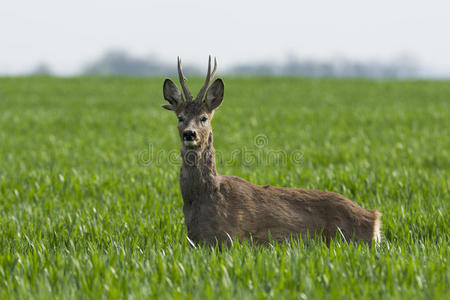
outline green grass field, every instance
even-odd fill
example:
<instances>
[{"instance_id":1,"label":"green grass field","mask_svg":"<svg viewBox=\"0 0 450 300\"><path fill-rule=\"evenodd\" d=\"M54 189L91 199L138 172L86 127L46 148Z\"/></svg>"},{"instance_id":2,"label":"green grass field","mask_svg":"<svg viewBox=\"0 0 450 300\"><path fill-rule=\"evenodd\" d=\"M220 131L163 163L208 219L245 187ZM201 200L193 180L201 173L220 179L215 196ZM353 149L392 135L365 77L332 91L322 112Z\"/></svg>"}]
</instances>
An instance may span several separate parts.
<instances>
[{"instance_id":1,"label":"green grass field","mask_svg":"<svg viewBox=\"0 0 450 300\"><path fill-rule=\"evenodd\" d=\"M378 248L344 243L338 240L329 247L318 241L305 245L299 242L257 247L237 242L229 249L191 248L187 241L178 182L180 159L175 115L162 109L162 78L76 78L64 79L34 77L30 78L0 78L0 298L50 298L156 298L160 299L181 298L239 299L243 298L350 299L450 299L450 195L450 83L445 81L390 81L272 78L225 78L225 99L213 122L215 147L220 156L218 168L219 173L239 176L254 183L327 190L341 193L366 208L380 210L383 214L383 241ZM286 154L287 160L266 160L267 154L277 152ZM204 79L199 78L188 81L193 92L199 89ZM257 143L257 137L264 137L263 145Z\"/></svg>"}]
</instances>

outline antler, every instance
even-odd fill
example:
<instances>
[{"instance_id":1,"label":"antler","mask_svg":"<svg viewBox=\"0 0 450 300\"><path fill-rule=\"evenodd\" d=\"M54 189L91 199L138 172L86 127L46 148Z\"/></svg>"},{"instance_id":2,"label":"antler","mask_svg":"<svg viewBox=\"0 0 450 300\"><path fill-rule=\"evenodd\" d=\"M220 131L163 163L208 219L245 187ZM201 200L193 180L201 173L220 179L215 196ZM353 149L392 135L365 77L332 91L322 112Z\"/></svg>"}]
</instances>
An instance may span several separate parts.
<instances>
[{"instance_id":1,"label":"antler","mask_svg":"<svg viewBox=\"0 0 450 300\"><path fill-rule=\"evenodd\" d=\"M205 82L199 93L196 98L196 100L202 100L207 89L209 85L209 84L214 77L217 69L217 61L215 56L214 61L214 68L212 72L211 71L211 56L209 56L209 59L208 70Z\"/></svg>"},{"instance_id":2,"label":"antler","mask_svg":"<svg viewBox=\"0 0 450 300\"><path fill-rule=\"evenodd\" d=\"M178 70L179 80L183 90L186 100L186 101L190 101L192 100L192 96L186 85L186 79L183 74L182 70L182 66L180 57L178 57Z\"/></svg>"}]
</instances>

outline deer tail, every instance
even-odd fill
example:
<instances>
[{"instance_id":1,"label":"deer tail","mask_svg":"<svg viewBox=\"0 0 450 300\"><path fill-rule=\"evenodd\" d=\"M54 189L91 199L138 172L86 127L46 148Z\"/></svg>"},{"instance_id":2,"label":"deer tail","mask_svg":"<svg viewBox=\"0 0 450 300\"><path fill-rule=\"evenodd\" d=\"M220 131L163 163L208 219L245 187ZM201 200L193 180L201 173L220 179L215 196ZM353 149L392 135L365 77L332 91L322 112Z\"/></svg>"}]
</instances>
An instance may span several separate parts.
<instances>
[{"instance_id":1,"label":"deer tail","mask_svg":"<svg viewBox=\"0 0 450 300\"><path fill-rule=\"evenodd\" d=\"M381 230L380 232L381 224L381 218L382 214L379 211L375 210L374 211L374 222L372 238L375 242L377 244L381 242Z\"/></svg>"}]
</instances>

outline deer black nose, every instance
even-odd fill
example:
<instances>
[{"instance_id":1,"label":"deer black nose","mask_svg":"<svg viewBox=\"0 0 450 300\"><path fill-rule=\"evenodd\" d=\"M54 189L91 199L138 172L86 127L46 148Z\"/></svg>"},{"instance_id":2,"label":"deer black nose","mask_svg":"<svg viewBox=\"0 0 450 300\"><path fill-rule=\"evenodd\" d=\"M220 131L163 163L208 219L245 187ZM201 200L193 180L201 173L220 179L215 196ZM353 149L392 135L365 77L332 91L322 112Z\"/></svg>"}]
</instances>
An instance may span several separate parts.
<instances>
[{"instance_id":1,"label":"deer black nose","mask_svg":"<svg viewBox=\"0 0 450 300\"><path fill-rule=\"evenodd\" d=\"M194 141L196 138L196 132L191 130L185 130L183 133L183 139L187 141Z\"/></svg>"}]
</instances>

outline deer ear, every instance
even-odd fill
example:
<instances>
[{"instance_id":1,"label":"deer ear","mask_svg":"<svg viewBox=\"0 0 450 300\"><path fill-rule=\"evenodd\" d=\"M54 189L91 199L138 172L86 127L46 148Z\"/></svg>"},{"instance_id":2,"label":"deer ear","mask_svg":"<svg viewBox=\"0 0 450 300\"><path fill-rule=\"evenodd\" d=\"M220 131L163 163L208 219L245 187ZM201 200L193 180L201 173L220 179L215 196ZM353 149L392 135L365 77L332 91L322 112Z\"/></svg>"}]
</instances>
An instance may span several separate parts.
<instances>
[{"instance_id":1,"label":"deer ear","mask_svg":"<svg viewBox=\"0 0 450 300\"><path fill-rule=\"evenodd\" d=\"M165 79L163 87L163 91L164 99L168 101L170 105L164 105L163 107L170 110L176 110L171 107L176 108L180 103L184 102L183 101L182 94L175 84L169 79Z\"/></svg>"},{"instance_id":2,"label":"deer ear","mask_svg":"<svg viewBox=\"0 0 450 300\"><path fill-rule=\"evenodd\" d=\"M214 110L221 105L224 95L224 85L223 80L219 78L214 81L214 82L209 88L206 94L205 101L211 111Z\"/></svg>"},{"instance_id":3,"label":"deer ear","mask_svg":"<svg viewBox=\"0 0 450 300\"><path fill-rule=\"evenodd\" d=\"M176 107L172 105L164 104L166 105L162 105L163 108L168 110L175 111L176 111Z\"/></svg>"}]
</instances>

